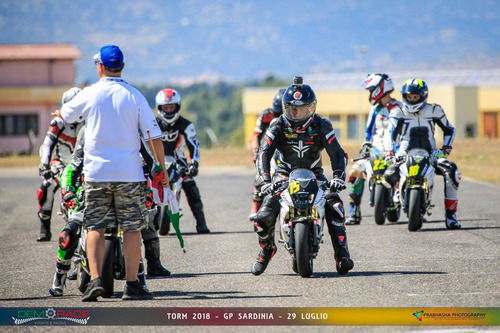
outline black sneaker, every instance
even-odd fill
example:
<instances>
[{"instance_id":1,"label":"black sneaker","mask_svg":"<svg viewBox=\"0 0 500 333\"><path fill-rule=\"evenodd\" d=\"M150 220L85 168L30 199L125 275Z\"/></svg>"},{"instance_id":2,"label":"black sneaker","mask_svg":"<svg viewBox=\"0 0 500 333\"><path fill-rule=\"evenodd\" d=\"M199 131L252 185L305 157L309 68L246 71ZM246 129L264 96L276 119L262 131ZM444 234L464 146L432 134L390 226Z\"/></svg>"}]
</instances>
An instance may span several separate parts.
<instances>
[{"instance_id":1,"label":"black sneaker","mask_svg":"<svg viewBox=\"0 0 500 333\"><path fill-rule=\"evenodd\" d=\"M122 300L149 300L153 299L153 295L149 291L145 290L143 286L138 282L140 281L128 282L128 280L125 286L122 298Z\"/></svg>"},{"instance_id":2,"label":"black sneaker","mask_svg":"<svg viewBox=\"0 0 500 333\"><path fill-rule=\"evenodd\" d=\"M97 301L97 297L102 296L105 292L101 278L100 277L90 281L87 286L87 288L85 292L82 296L82 302L93 302Z\"/></svg>"}]
</instances>

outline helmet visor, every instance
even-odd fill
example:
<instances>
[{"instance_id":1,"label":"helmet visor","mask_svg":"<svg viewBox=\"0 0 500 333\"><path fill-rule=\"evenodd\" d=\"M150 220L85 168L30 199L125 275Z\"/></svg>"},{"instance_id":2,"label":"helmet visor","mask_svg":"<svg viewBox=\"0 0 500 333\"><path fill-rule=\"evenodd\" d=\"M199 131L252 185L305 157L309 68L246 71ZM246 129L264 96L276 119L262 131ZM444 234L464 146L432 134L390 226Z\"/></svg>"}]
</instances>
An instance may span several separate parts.
<instances>
[{"instance_id":1,"label":"helmet visor","mask_svg":"<svg viewBox=\"0 0 500 333\"><path fill-rule=\"evenodd\" d=\"M165 104L160 106L160 111L167 114L172 114L176 113L178 106L177 104Z\"/></svg>"},{"instance_id":2,"label":"helmet visor","mask_svg":"<svg viewBox=\"0 0 500 333\"><path fill-rule=\"evenodd\" d=\"M315 110L315 103L310 104L298 106L290 105L285 105L285 115L289 120L296 121L301 121L306 119L310 117L314 114Z\"/></svg>"}]
</instances>

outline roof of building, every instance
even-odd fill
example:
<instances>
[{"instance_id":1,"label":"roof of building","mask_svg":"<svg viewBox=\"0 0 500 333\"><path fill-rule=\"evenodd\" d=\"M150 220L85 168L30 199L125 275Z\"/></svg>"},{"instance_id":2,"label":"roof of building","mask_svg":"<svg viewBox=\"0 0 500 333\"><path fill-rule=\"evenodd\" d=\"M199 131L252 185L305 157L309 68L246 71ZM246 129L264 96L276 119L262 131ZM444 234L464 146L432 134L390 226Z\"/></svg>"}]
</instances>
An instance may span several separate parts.
<instances>
[{"instance_id":1,"label":"roof of building","mask_svg":"<svg viewBox=\"0 0 500 333\"><path fill-rule=\"evenodd\" d=\"M500 68L491 68L493 69L471 70L415 70L388 72L387 73L392 79L397 90L407 79L418 78L426 81L429 86L449 85L458 86L480 86L484 87L493 86L500 86ZM363 82L367 75L367 72L355 72L353 73L336 73L314 74L304 75L304 82L311 85L315 89L335 89L341 90L362 89Z\"/></svg>"},{"instance_id":2,"label":"roof of building","mask_svg":"<svg viewBox=\"0 0 500 333\"><path fill-rule=\"evenodd\" d=\"M0 44L0 60L15 60L38 59L76 59L81 57L80 51L74 46L70 44Z\"/></svg>"}]
</instances>

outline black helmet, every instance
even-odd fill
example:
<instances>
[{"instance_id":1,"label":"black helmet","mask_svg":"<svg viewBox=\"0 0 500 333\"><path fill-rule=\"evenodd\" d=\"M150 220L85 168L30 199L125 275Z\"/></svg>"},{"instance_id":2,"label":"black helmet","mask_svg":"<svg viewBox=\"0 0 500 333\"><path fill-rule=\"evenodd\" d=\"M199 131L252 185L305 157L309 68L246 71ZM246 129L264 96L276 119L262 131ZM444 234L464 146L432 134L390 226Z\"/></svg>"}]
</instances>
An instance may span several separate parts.
<instances>
[{"instance_id":1,"label":"black helmet","mask_svg":"<svg viewBox=\"0 0 500 333\"><path fill-rule=\"evenodd\" d=\"M283 89L279 89L273 99L273 106L272 108L275 115L276 116L280 116L283 112L282 100L284 93L286 89L281 88Z\"/></svg>"},{"instance_id":2,"label":"black helmet","mask_svg":"<svg viewBox=\"0 0 500 333\"><path fill-rule=\"evenodd\" d=\"M294 130L305 130L312 120L312 116L314 115L316 106L316 95L310 86L303 84L303 78L297 75L294 79L293 84L287 88L283 96L284 116L285 119ZM302 109L303 112L297 113L297 109Z\"/></svg>"}]
</instances>

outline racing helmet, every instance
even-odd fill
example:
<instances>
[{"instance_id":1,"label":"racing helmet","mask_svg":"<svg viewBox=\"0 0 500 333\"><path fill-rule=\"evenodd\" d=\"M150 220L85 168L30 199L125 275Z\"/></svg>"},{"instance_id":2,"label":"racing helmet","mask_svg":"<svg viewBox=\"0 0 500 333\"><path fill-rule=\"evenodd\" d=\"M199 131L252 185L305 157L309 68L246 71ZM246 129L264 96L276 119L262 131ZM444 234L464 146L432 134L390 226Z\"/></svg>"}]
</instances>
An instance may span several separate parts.
<instances>
[{"instance_id":1,"label":"racing helmet","mask_svg":"<svg viewBox=\"0 0 500 333\"><path fill-rule=\"evenodd\" d=\"M161 120L169 124L174 123L179 117L179 112L181 108L181 96L176 90L169 88L162 90L158 92L155 99L156 103L156 107L158 111L159 116ZM169 112L164 111L161 107L163 105L172 105L172 104L177 106L173 111Z\"/></svg>"},{"instance_id":2,"label":"racing helmet","mask_svg":"<svg viewBox=\"0 0 500 333\"><path fill-rule=\"evenodd\" d=\"M428 96L428 87L425 81L419 79L410 79L404 82L401 90L401 94L403 98L403 109L410 113L414 113L418 112L425 106ZM415 94L420 96L417 101L408 101L408 94Z\"/></svg>"},{"instance_id":3,"label":"racing helmet","mask_svg":"<svg viewBox=\"0 0 500 333\"><path fill-rule=\"evenodd\" d=\"M392 79L386 74L374 73L376 74L369 74L365 80L363 84L364 89L369 90L369 101L371 105L375 105L379 103L382 98L386 95L390 93L394 90Z\"/></svg>"},{"instance_id":4,"label":"racing helmet","mask_svg":"<svg viewBox=\"0 0 500 333\"><path fill-rule=\"evenodd\" d=\"M283 95L286 89L281 88L283 89L279 89L273 99L273 105L272 110L276 117L280 116L283 112L283 108L282 101Z\"/></svg>"},{"instance_id":5,"label":"racing helmet","mask_svg":"<svg viewBox=\"0 0 500 333\"><path fill-rule=\"evenodd\" d=\"M313 90L309 85L303 84L303 78L297 75L294 79L293 84L286 89L282 98L282 102L284 110L284 116L285 124L292 128L295 131L302 132L309 126L312 121L316 108L316 103L317 101L316 96Z\"/></svg>"},{"instance_id":6,"label":"racing helmet","mask_svg":"<svg viewBox=\"0 0 500 333\"><path fill-rule=\"evenodd\" d=\"M82 91L82 89L78 87L72 87L64 92L61 99L61 104L63 105L71 101L78 93Z\"/></svg>"}]
</instances>

